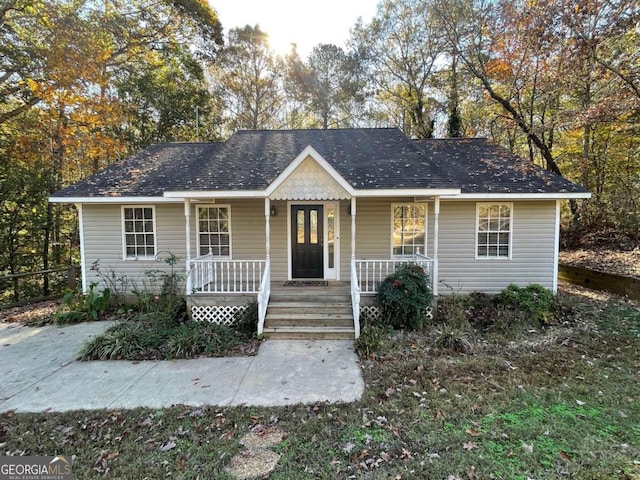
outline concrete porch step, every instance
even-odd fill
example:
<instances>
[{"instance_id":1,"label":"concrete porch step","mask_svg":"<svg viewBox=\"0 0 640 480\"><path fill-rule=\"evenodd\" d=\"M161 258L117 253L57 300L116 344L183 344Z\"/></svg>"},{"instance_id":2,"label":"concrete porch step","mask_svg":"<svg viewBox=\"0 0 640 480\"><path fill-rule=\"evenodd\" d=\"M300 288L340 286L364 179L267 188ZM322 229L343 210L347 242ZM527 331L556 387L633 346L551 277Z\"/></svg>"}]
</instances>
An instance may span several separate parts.
<instances>
[{"instance_id":1,"label":"concrete porch step","mask_svg":"<svg viewBox=\"0 0 640 480\"><path fill-rule=\"evenodd\" d=\"M291 326L283 326L281 327L264 327L264 334L271 339L313 339L336 340L354 340L354 332L353 327L319 327Z\"/></svg>"}]
</instances>

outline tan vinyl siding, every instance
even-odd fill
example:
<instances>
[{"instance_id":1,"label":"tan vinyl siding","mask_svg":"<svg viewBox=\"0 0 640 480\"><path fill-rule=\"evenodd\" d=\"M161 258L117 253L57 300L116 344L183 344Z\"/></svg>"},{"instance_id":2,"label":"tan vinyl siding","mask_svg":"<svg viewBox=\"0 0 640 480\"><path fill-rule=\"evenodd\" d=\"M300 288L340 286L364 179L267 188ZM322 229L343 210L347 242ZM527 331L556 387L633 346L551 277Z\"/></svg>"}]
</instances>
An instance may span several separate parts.
<instances>
[{"instance_id":1,"label":"tan vinyl siding","mask_svg":"<svg viewBox=\"0 0 640 480\"><path fill-rule=\"evenodd\" d=\"M510 283L522 284L539 283L548 288L553 288L554 257L555 201L513 201L512 259L475 259L476 217L476 202L458 201L441 201L439 257L440 264L439 279L451 287L440 284L440 294L445 295L452 292L466 293L478 290L494 294ZM186 256L184 204L155 204L156 237L158 260L123 260L121 205L107 205L85 204L82 209L83 217L87 282L98 281L95 271L91 270L92 264L98 259L102 271L125 275L129 281L141 288L147 270L170 268L163 260L172 252L179 258L178 268L184 270ZM356 259L386 259L391 257L391 205L397 203L413 203L413 198L362 198L357 200L356 229ZM264 199L236 199L216 204L231 206L232 255L233 260L266 258ZM278 214L270 219L272 280L277 283L288 279L289 252L288 241L288 203L284 201L273 201ZM340 201L340 280L350 281L351 239L351 216L348 212L350 201ZM427 256L433 256L434 202L427 202ZM196 203L191 206L191 255L196 256Z\"/></svg>"},{"instance_id":2,"label":"tan vinyl siding","mask_svg":"<svg viewBox=\"0 0 640 480\"><path fill-rule=\"evenodd\" d=\"M150 270L164 270L169 271L170 267L164 260L172 253L180 258L177 268L184 272L185 248L185 230L184 209L182 204L169 204L155 205L156 245L157 245L156 256L159 260L124 260L123 255L122 205L114 205L84 204L82 209L83 217L86 266L84 266L88 283L101 281L96 271L91 269L94 262L99 261L100 271L104 274L115 273L116 276L126 276L131 287L143 288L146 277L145 273ZM102 282L101 288L105 286Z\"/></svg>"},{"instance_id":3,"label":"tan vinyl siding","mask_svg":"<svg viewBox=\"0 0 640 480\"><path fill-rule=\"evenodd\" d=\"M121 205L107 205L83 204L83 216L87 282L98 282L99 278L91 267L98 259L102 273L115 272L117 276L125 275L131 284L142 289L145 279L145 273L150 270L162 270L169 271L170 267L164 260L172 253L179 258L177 267L182 274L185 268L186 256L184 204L155 204L155 213L157 254L158 260L127 260L123 259ZM231 206L232 259L237 260L248 259L265 260L265 232L264 199L240 199L224 203ZM191 256L197 256L197 229L196 203L191 206Z\"/></svg>"},{"instance_id":4,"label":"tan vinyl siding","mask_svg":"<svg viewBox=\"0 0 640 480\"><path fill-rule=\"evenodd\" d=\"M475 259L476 237L476 202L441 202L439 246L439 264L440 294L445 295L451 293L469 293L473 291L483 291L489 293L497 293L511 283L523 286L532 283L538 283L549 289L553 289L555 217L555 201L513 202L512 246L511 259Z\"/></svg>"},{"instance_id":5,"label":"tan vinyl siding","mask_svg":"<svg viewBox=\"0 0 640 480\"><path fill-rule=\"evenodd\" d=\"M351 247L351 216L349 213L350 200L339 202L340 228L340 234L339 238L340 246L340 268L339 277L340 281L346 281L350 280L351 256L352 256Z\"/></svg>"}]
</instances>

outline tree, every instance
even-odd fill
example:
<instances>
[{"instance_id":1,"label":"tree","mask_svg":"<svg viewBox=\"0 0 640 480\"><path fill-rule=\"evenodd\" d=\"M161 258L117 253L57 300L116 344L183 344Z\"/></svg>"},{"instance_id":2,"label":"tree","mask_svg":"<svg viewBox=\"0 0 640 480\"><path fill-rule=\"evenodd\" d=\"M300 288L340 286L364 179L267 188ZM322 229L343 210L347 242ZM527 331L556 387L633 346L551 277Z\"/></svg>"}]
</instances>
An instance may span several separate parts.
<instances>
[{"instance_id":1,"label":"tree","mask_svg":"<svg viewBox=\"0 0 640 480\"><path fill-rule=\"evenodd\" d=\"M277 128L281 123L281 108L283 101L282 83L283 77L282 73L283 68L280 61L270 49L268 43L268 35L257 26L253 27L248 25L243 28L232 29L229 33L228 43L221 52L219 60L212 69L213 88L221 93L226 114L225 121L230 131L241 129L254 129Z\"/></svg>"},{"instance_id":2,"label":"tree","mask_svg":"<svg viewBox=\"0 0 640 480\"><path fill-rule=\"evenodd\" d=\"M221 38L221 28L216 15L203 0L133 0L115 5L113 1L95 2L88 0L3 0L0 4L0 156L2 162L3 204L1 214L10 234L3 238L12 254L8 269L32 268L34 257L45 270L50 266L52 250L54 263L61 261L60 246L66 224L71 225L69 209L46 203L49 194L100 169L139 145L142 140L122 135L123 126L131 126L134 120L117 87L133 82L142 70L154 78L161 78L165 64L194 84L184 90L184 95L195 94L186 104L173 97L169 103L177 105L157 110L164 137L182 135L185 117L184 108L193 110L191 103L206 94L196 58L209 59L217 52ZM27 208L31 203L22 195L26 190L34 201L33 209L41 216L38 220ZM151 93L148 85L146 92L150 98L171 83L165 75L165 83ZM31 247L28 259L19 253L26 245ZM24 227L25 220L39 226L33 230ZM188 38L191 48L182 47ZM131 135L132 128L124 128Z\"/></svg>"},{"instance_id":3,"label":"tree","mask_svg":"<svg viewBox=\"0 0 640 480\"><path fill-rule=\"evenodd\" d=\"M435 117L438 104L430 83L437 67L436 62L444 54L445 42L434 21L431 0L403 0L397 1L385 0L379 4L377 14L369 25L356 25L353 40L357 49L364 54L364 61L376 91L376 100L387 112L389 123L393 123L401 127L408 136L419 138L427 138L433 136Z\"/></svg>"},{"instance_id":4,"label":"tree","mask_svg":"<svg viewBox=\"0 0 640 480\"><path fill-rule=\"evenodd\" d=\"M310 122L310 126L319 127L324 129L350 126L353 122L353 118L364 98L361 92L362 82L357 68L359 64L340 47L330 44L322 44L313 48L307 63L302 62L295 51L285 59L287 66L287 75L285 84L288 88L288 93L300 104L307 115L313 118Z\"/></svg>"}]
</instances>

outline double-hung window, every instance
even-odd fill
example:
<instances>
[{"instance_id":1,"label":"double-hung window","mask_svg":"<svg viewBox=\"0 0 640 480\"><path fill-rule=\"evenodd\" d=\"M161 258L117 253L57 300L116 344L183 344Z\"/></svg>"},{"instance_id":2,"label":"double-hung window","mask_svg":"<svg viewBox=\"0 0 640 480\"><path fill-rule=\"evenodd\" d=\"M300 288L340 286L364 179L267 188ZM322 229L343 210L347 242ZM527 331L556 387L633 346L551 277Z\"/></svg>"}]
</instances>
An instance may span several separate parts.
<instances>
[{"instance_id":1,"label":"double-hung window","mask_svg":"<svg viewBox=\"0 0 640 480\"><path fill-rule=\"evenodd\" d=\"M426 204L398 204L392 206L392 256L397 257L410 256L420 253L424 254L426 245Z\"/></svg>"},{"instance_id":2,"label":"double-hung window","mask_svg":"<svg viewBox=\"0 0 640 480\"><path fill-rule=\"evenodd\" d=\"M132 207L124 206L122 210L123 234L123 247L124 259L155 259L156 251L156 245L155 210L153 206L137 207Z\"/></svg>"},{"instance_id":3,"label":"double-hung window","mask_svg":"<svg viewBox=\"0 0 640 480\"><path fill-rule=\"evenodd\" d=\"M230 206L197 206L198 225L197 223L198 230L197 234L198 244L197 248L199 255L204 255L211 254L216 257L231 257L231 231Z\"/></svg>"},{"instance_id":4,"label":"double-hung window","mask_svg":"<svg viewBox=\"0 0 640 480\"><path fill-rule=\"evenodd\" d=\"M512 222L513 206L509 203L478 203L476 207L477 211L477 219L476 238L477 236L476 258L503 258L507 259L511 257L511 244Z\"/></svg>"}]
</instances>

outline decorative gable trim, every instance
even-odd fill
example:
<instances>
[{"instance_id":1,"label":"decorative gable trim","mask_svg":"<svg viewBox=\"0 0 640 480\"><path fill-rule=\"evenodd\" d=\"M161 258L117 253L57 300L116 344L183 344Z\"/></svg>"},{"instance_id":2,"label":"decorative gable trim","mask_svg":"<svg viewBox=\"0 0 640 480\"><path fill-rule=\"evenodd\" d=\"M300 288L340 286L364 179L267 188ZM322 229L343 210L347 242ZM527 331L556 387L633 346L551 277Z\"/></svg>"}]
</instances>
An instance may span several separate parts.
<instances>
[{"instance_id":1,"label":"decorative gable trim","mask_svg":"<svg viewBox=\"0 0 640 480\"><path fill-rule=\"evenodd\" d=\"M343 200L351 198L351 195L339 184L335 180L316 160L309 155L291 175L282 182L270 196L271 200Z\"/></svg>"},{"instance_id":2,"label":"decorative gable trim","mask_svg":"<svg viewBox=\"0 0 640 480\"><path fill-rule=\"evenodd\" d=\"M349 198L355 194L354 190L348 182L311 146L309 144L270 185L265 189L265 194L271 198L276 191L291 177L302 164L306 160L310 157L334 181L339 186L345 191L347 195L338 198Z\"/></svg>"}]
</instances>

